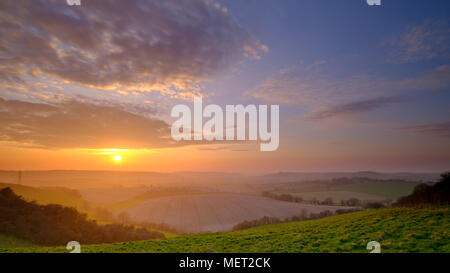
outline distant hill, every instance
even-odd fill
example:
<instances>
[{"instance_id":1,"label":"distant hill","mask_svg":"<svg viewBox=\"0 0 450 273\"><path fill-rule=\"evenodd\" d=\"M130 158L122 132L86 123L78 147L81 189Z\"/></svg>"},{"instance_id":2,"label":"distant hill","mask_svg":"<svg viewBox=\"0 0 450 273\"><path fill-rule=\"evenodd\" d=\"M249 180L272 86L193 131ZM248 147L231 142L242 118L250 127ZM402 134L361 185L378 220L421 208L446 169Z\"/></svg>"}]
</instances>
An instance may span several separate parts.
<instances>
[{"instance_id":1,"label":"distant hill","mask_svg":"<svg viewBox=\"0 0 450 273\"><path fill-rule=\"evenodd\" d=\"M449 235L450 225L450 211L448 207L437 209L393 208L357 212L314 220L268 225L240 231L192 235L160 240L96 245L84 245L82 251L87 252L147 252L154 253L166 252L189 253L214 252L250 253L277 252L369 252L366 248L368 241L378 241L381 245L381 252L439 252L450 253L450 239ZM43 248L29 247L31 248L6 248L0 250L4 252L66 252L65 247Z\"/></svg>"},{"instance_id":2,"label":"distant hill","mask_svg":"<svg viewBox=\"0 0 450 273\"><path fill-rule=\"evenodd\" d=\"M274 173L268 174L264 176L265 179L281 181L302 181L321 180L325 180L339 178L366 178L384 180L400 180L420 182L436 182L439 178L439 173L410 173L406 172L390 173L373 172L369 171L364 171L362 172L284 172Z\"/></svg>"},{"instance_id":3,"label":"distant hill","mask_svg":"<svg viewBox=\"0 0 450 273\"><path fill-rule=\"evenodd\" d=\"M57 204L70 207L73 207L79 210L85 210L86 202L81 196L78 191L60 187L47 187L41 188L37 187L33 187L15 184L0 183L0 190L6 188L10 188L17 194L21 196L28 201L35 201L39 204Z\"/></svg>"},{"instance_id":4,"label":"distant hill","mask_svg":"<svg viewBox=\"0 0 450 273\"><path fill-rule=\"evenodd\" d=\"M172 182L178 175L167 173L145 172L105 171L89 171L67 170L52 170L50 171L21 171L21 184L39 187L65 187L74 189L97 188L102 188L122 186L139 186L143 184L162 183ZM18 171L0 171L0 182L9 183L17 183L18 179Z\"/></svg>"},{"instance_id":5,"label":"distant hill","mask_svg":"<svg viewBox=\"0 0 450 273\"><path fill-rule=\"evenodd\" d=\"M295 172L283 172L264 175L254 175L234 173L206 172L185 172L169 173L147 172L109 171L87 171L65 170L56 170L52 171L21 171L21 184L30 186L41 187L63 187L75 189L83 189L121 187L160 186L184 187L188 186L192 189L201 190L242 192L251 190L248 186L267 182L271 183L307 181L318 180L327 180L337 178L345 178L364 177L372 179L389 180L389 179L422 182L436 182L439 178L439 173L396 173L360 172L313 172L309 173ZM18 182L19 174L17 171L0 171L0 182L14 184Z\"/></svg>"}]
</instances>

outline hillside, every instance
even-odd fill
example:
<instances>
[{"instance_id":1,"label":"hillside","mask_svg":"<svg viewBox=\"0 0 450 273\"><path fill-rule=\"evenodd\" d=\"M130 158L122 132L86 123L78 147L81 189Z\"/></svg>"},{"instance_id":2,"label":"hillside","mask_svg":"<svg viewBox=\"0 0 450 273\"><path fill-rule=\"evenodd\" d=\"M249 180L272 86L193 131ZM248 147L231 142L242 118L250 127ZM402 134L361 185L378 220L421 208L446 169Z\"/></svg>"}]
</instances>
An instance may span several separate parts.
<instances>
[{"instance_id":1,"label":"hillside","mask_svg":"<svg viewBox=\"0 0 450 273\"><path fill-rule=\"evenodd\" d=\"M37 245L27 240L23 239L10 235L8 235L0 233L0 247L3 248L7 248L26 247L37 246Z\"/></svg>"},{"instance_id":2,"label":"hillside","mask_svg":"<svg viewBox=\"0 0 450 273\"><path fill-rule=\"evenodd\" d=\"M394 200L399 197L409 194L412 192L417 183L413 182L399 181L366 181L362 180L361 183L357 183L337 186L332 190L341 191L346 191L379 196L388 199Z\"/></svg>"},{"instance_id":3,"label":"hillside","mask_svg":"<svg viewBox=\"0 0 450 273\"><path fill-rule=\"evenodd\" d=\"M27 201L35 201L39 204L43 205L52 204L57 204L69 207L73 207L81 211L85 211L87 202L83 199L78 191L60 187L44 187L40 188L16 184L0 183L0 190L8 187L12 189L15 193L23 198Z\"/></svg>"},{"instance_id":4,"label":"hillside","mask_svg":"<svg viewBox=\"0 0 450 273\"><path fill-rule=\"evenodd\" d=\"M339 203L343 200L347 200L351 198L356 198L362 201L393 201L402 196L412 193L415 186L419 184L418 182L397 180L378 180L366 178L338 178L330 180L323 180L299 182L275 183L267 185L266 191L279 195L284 194L289 194L296 197L300 197L305 200L310 200L315 199L323 201L327 198L332 198L334 202Z\"/></svg>"},{"instance_id":5,"label":"hillside","mask_svg":"<svg viewBox=\"0 0 450 273\"><path fill-rule=\"evenodd\" d=\"M302 204L290 202L285 202L259 196L242 194L224 193L211 193L209 194L175 195L151 199L135 206L121 211L126 213L135 221L140 222L165 223L181 232L188 233L227 231L231 230L234 226L246 220L254 220L266 216L284 219L289 217L298 216L304 211L308 213L319 213L325 211L329 211L333 212L339 209L347 209L349 207Z\"/></svg>"},{"instance_id":6,"label":"hillside","mask_svg":"<svg viewBox=\"0 0 450 273\"><path fill-rule=\"evenodd\" d=\"M87 214L89 219L97 220L99 225L106 225L115 222L111 220L107 221L98 217L97 210L98 205L90 203L84 199L79 192L79 191L61 187L35 187L16 184L0 183L0 190L7 188L9 188L16 194L21 197L26 201L34 201L38 204L43 205L55 204L67 207L74 207L78 212ZM158 232L163 234L167 237L172 237L177 235L171 232L147 227L146 229L151 232ZM6 245L1 237L0 239L0 246Z\"/></svg>"},{"instance_id":7,"label":"hillside","mask_svg":"<svg viewBox=\"0 0 450 273\"><path fill-rule=\"evenodd\" d=\"M101 204L103 206L111 211L118 211L128 209L139 205L143 203L152 199L160 198L165 197L185 195L200 194L207 194L200 191L193 191L188 189L180 188L172 188L174 189L168 188L170 189L163 189L149 190L133 197L120 202L109 204Z\"/></svg>"},{"instance_id":8,"label":"hillside","mask_svg":"<svg viewBox=\"0 0 450 273\"><path fill-rule=\"evenodd\" d=\"M0 234L13 236L40 245L57 246L72 240L88 243L107 243L164 238L164 235L158 232L148 231L146 228L120 224L112 224L98 225L96 221L88 219L86 214L81 214L74 208L54 204L42 205L26 201L21 197L17 195L9 188L0 189Z\"/></svg>"},{"instance_id":9,"label":"hillside","mask_svg":"<svg viewBox=\"0 0 450 273\"><path fill-rule=\"evenodd\" d=\"M450 211L448 207L436 209L392 208L366 211L334 216L316 220L269 225L240 231L191 235L167 239L148 241L82 246L82 252L179 252L183 253L194 252L343 252L367 252L366 247L368 242L373 240L381 242L381 252L450 252ZM66 252L65 247L43 248L29 247L31 248L5 248L0 250L4 252Z\"/></svg>"}]
</instances>

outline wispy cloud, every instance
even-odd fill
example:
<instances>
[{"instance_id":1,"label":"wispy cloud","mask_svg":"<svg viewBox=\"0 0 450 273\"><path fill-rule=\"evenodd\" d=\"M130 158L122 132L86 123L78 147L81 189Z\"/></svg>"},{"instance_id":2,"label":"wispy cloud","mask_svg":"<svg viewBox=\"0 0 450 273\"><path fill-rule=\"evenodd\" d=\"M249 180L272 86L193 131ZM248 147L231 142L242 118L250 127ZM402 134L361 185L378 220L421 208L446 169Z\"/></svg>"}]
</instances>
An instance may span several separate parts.
<instances>
[{"instance_id":1,"label":"wispy cloud","mask_svg":"<svg viewBox=\"0 0 450 273\"><path fill-rule=\"evenodd\" d=\"M199 83L209 80L217 73L235 64L245 57L256 59L269 49L253 37L244 29L233 21L226 8L212 0L198 0L180 1L176 0L154 1L82 1L82 7L68 6L65 1L26 0L22 1L6 0L0 2L0 80L5 84L23 83L31 79L49 75L63 82L69 82L100 89L121 91L124 95L126 90L139 91L157 91L170 96L188 96L200 92Z\"/></svg>"},{"instance_id":2,"label":"wispy cloud","mask_svg":"<svg viewBox=\"0 0 450 273\"><path fill-rule=\"evenodd\" d=\"M270 103L295 104L322 104L327 101L335 103L336 97L354 98L360 98L362 90L373 89L374 79L367 75L357 75L349 78L341 79L336 78L330 72L325 61L319 61L309 65L302 64L295 66L284 68L277 73L266 78L255 88L246 92L247 95Z\"/></svg>"},{"instance_id":3,"label":"wispy cloud","mask_svg":"<svg viewBox=\"0 0 450 273\"><path fill-rule=\"evenodd\" d=\"M450 138L450 120L449 122L437 123L424 124L420 125L412 126L401 128L402 130L406 130L414 133L428 135L436 137L446 138Z\"/></svg>"},{"instance_id":4,"label":"wispy cloud","mask_svg":"<svg viewBox=\"0 0 450 273\"><path fill-rule=\"evenodd\" d=\"M338 116L347 116L361 114L394 104L408 101L417 96L429 96L436 92L450 92L450 65L443 65L419 75L399 78L389 78L366 74L359 74L348 77L337 77L332 73L330 73L325 62L317 62L311 65L287 68L280 70L278 74L269 77L256 87L245 94L269 103L277 103L289 105L301 105L303 110L310 113L305 116L309 120L319 121Z\"/></svg>"},{"instance_id":5,"label":"wispy cloud","mask_svg":"<svg viewBox=\"0 0 450 273\"><path fill-rule=\"evenodd\" d=\"M448 21L444 20L428 20L420 24L411 25L407 27L404 33L397 37L389 39L389 40L386 44L393 47L393 51L390 59L395 62L406 63L437 58L450 57L450 26Z\"/></svg>"},{"instance_id":6,"label":"wispy cloud","mask_svg":"<svg viewBox=\"0 0 450 273\"><path fill-rule=\"evenodd\" d=\"M143 115L132 113L120 105L101 105L78 101L68 101L50 104L40 103L32 103L14 100L7 100L0 98L0 141L15 145L51 149L70 148L156 148L174 146L170 137L170 129L168 124L163 121L145 116L149 111L145 109Z\"/></svg>"},{"instance_id":7,"label":"wispy cloud","mask_svg":"<svg viewBox=\"0 0 450 273\"><path fill-rule=\"evenodd\" d=\"M281 69L278 73L267 78L255 88L246 92L247 95L271 103L312 105L316 107L322 106L328 104L344 103L357 100L367 100L382 97L391 97L403 92L424 91L441 91L450 88L450 65L443 65L417 76L407 77L394 79L367 74L356 74L352 76L344 77L338 77L331 73L327 67L326 63L318 62L308 66L301 65L297 67L292 67Z\"/></svg>"},{"instance_id":8,"label":"wispy cloud","mask_svg":"<svg viewBox=\"0 0 450 273\"><path fill-rule=\"evenodd\" d=\"M307 118L311 120L322 120L330 118L337 116L346 115L353 115L367 112L371 111L390 105L404 102L410 100L405 97L396 96L398 97L384 97L354 102L336 105L331 107L326 107L310 114Z\"/></svg>"}]
</instances>

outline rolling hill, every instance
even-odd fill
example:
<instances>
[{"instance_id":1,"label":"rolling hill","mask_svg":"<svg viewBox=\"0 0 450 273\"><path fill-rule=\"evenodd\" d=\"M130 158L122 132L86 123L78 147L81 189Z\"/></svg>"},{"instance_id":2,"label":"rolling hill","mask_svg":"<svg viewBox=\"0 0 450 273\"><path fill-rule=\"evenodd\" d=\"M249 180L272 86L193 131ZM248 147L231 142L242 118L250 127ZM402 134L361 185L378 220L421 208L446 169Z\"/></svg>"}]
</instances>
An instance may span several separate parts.
<instances>
[{"instance_id":1,"label":"rolling hill","mask_svg":"<svg viewBox=\"0 0 450 273\"><path fill-rule=\"evenodd\" d=\"M282 219L294 216L299 216L304 209L307 213L317 213L328 210L333 212L339 209L347 209L350 207L313 205L279 201L264 197L244 194L224 193L205 193L203 194L175 195L156 198L151 199L142 203L120 211L125 212L135 221L142 222L165 223L177 230L188 233L227 231L232 229L236 225L246 220L254 220L265 216L274 217Z\"/></svg>"},{"instance_id":2,"label":"rolling hill","mask_svg":"<svg viewBox=\"0 0 450 273\"><path fill-rule=\"evenodd\" d=\"M334 216L320 219L263 226L239 231L191 235L159 240L82 246L82 252L171 252L184 253L193 252L197 253L206 252L246 253L263 252L369 252L366 248L367 243L374 240L380 243L382 252L450 252L450 211L448 206L436 209L394 208L372 210ZM0 252L66 252L65 247L28 247L26 248L1 248Z\"/></svg>"},{"instance_id":3,"label":"rolling hill","mask_svg":"<svg viewBox=\"0 0 450 273\"><path fill-rule=\"evenodd\" d=\"M290 182L274 184L268 191L278 195L283 194L288 194L308 200L315 198L322 201L327 198L332 198L337 204L342 200L347 200L351 198L356 198L362 201L394 201L398 198L412 193L414 188L420 182L397 180L377 180L373 179L356 177L357 178L341 178L330 180L323 180L300 182Z\"/></svg>"},{"instance_id":4,"label":"rolling hill","mask_svg":"<svg viewBox=\"0 0 450 273\"><path fill-rule=\"evenodd\" d=\"M396 198L407 195L413 192L414 187L418 185L418 183L401 181L382 181L384 182L376 181L362 181L361 183L357 183L344 185L340 185L333 188L333 190L338 191L345 191L354 192L362 194L368 194L383 197L383 198L395 200Z\"/></svg>"},{"instance_id":5,"label":"rolling hill","mask_svg":"<svg viewBox=\"0 0 450 273\"><path fill-rule=\"evenodd\" d=\"M73 207L81 211L85 211L85 208L87 203L81 196L78 191L60 187L34 187L16 184L0 183L0 189L9 187L18 195L23 197L26 201L35 201L39 204L43 205L50 204L57 204L69 207Z\"/></svg>"}]
</instances>

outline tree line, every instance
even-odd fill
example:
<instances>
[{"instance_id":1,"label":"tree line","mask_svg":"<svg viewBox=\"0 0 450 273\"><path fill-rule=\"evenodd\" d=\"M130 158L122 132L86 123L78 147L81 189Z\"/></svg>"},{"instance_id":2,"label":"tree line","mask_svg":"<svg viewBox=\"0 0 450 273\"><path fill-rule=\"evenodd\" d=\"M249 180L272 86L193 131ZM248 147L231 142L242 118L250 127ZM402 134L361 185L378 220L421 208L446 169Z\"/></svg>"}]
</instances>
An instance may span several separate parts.
<instances>
[{"instance_id":1,"label":"tree line","mask_svg":"<svg viewBox=\"0 0 450 273\"><path fill-rule=\"evenodd\" d=\"M290 217L283 219L281 219L274 217L265 216L261 218L253 220L246 220L234 226L232 230L241 230L250 228L269 224L273 224L287 222L293 222L306 220L317 219L335 215L343 214L353 212L360 211L360 209L353 208L351 209L339 209L334 212L329 210L322 211L318 213L308 213L306 209L302 209L300 214L295 216Z\"/></svg>"},{"instance_id":2,"label":"tree line","mask_svg":"<svg viewBox=\"0 0 450 273\"><path fill-rule=\"evenodd\" d=\"M317 205L337 205L354 207L375 208L381 208L387 206L383 202L373 201L363 201L357 198L350 198L346 200L341 200L337 203L330 197L326 198L321 201L314 197L310 200L305 200L301 197L288 194L277 194L267 191L262 192L262 196L273 199L281 201L300 203L307 203Z\"/></svg>"},{"instance_id":3,"label":"tree line","mask_svg":"<svg viewBox=\"0 0 450 273\"><path fill-rule=\"evenodd\" d=\"M437 206L450 205L450 171L442 174L440 181L432 185L422 183L416 186L412 194L399 198L397 202L392 205L397 206L417 206L428 205Z\"/></svg>"}]
</instances>

